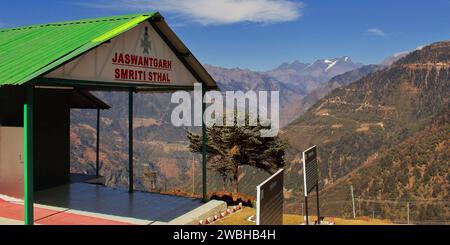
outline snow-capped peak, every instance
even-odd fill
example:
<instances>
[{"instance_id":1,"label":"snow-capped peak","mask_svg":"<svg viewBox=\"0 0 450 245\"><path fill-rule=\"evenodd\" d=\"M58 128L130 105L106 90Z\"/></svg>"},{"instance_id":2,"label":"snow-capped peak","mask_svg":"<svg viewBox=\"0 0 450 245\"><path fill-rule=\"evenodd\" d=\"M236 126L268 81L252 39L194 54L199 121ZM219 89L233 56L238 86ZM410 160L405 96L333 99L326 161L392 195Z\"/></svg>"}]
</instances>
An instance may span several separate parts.
<instances>
[{"instance_id":1,"label":"snow-capped peak","mask_svg":"<svg viewBox=\"0 0 450 245\"><path fill-rule=\"evenodd\" d=\"M305 67L305 70L310 69L319 69L323 71L324 72L331 72L331 70L337 68L338 66L338 71L340 71L342 67L346 67L343 69L347 69L349 67L357 67L361 65L357 64L354 64L350 57L348 56L339 56L341 57L331 58L319 59Z\"/></svg>"},{"instance_id":2,"label":"snow-capped peak","mask_svg":"<svg viewBox=\"0 0 450 245\"><path fill-rule=\"evenodd\" d=\"M421 50L427 45L421 45L419 46L414 50Z\"/></svg>"},{"instance_id":3,"label":"snow-capped peak","mask_svg":"<svg viewBox=\"0 0 450 245\"><path fill-rule=\"evenodd\" d=\"M410 53L410 51L400 51L402 52L398 52L393 55L394 58L402 57Z\"/></svg>"},{"instance_id":4,"label":"snow-capped peak","mask_svg":"<svg viewBox=\"0 0 450 245\"><path fill-rule=\"evenodd\" d=\"M335 66L338 61L336 59L335 61L325 60L325 63L329 64L328 65L328 66L325 70L326 72L334 66Z\"/></svg>"}]
</instances>

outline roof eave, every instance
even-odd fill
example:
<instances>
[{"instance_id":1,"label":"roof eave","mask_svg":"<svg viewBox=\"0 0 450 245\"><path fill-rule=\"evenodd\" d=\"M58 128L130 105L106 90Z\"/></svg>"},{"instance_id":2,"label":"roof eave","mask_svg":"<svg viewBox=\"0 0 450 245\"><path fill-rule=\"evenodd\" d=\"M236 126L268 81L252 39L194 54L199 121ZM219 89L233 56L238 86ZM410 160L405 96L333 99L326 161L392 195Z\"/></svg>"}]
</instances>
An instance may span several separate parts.
<instances>
[{"instance_id":1,"label":"roof eave","mask_svg":"<svg viewBox=\"0 0 450 245\"><path fill-rule=\"evenodd\" d=\"M208 90L215 90L219 89L216 82L203 66L176 34L173 31L162 16L157 12L156 14L147 20L156 28L156 30L166 42L173 50L176 54L187 67L200 82L204 84Z\"/></svg>"}]
</instances>

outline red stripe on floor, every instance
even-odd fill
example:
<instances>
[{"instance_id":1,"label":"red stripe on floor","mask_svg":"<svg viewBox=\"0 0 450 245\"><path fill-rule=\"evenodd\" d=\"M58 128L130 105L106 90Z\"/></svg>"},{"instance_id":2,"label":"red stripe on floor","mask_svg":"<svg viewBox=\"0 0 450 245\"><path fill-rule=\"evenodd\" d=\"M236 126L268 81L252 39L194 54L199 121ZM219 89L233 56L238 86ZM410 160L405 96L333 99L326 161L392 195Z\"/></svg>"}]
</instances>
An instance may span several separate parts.
<instances>
[{"instance_id":1,"label":"red stripe on floor","mask_svg":"<svg viewBox=\"0 0 450 245\"><path fill-rule=\"evenodd\" d=\"M42 208L34 207L35 223L46 225L133 225L129 223L116 221L84 215L73 214L62 211L58 211ZM8 202L0 199L0 217L17 220L24 221L24 210L23 205L15 203Z\"/></svg>"}]
</instances>

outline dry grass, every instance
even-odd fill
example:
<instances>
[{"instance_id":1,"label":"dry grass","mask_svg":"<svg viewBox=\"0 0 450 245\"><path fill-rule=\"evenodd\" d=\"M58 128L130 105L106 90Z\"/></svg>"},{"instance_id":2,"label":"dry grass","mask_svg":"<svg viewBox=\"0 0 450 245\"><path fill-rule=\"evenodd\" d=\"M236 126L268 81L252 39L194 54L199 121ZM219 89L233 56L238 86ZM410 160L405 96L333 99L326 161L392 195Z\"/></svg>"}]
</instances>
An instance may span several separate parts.
<instances>
[{"instance_id":1,"label":"dry grass","mask_svg":"<svg viewBox=\"0 0 450 245\"><path fill-rule=\"evenodd\" d=\"M344 127L344 125L342 124L334 124L330 127L333 129L338 129Z\"/></svg>"},{"instance_id":2,"label":"dry grass","mask_svg":"<svg viewBox=\"0 0 450 245\"><path fill-rule=\"evenodd\" d=\"M242 210L228 216L214 223L214 225L255 225L255 223L247 220L250 215L255 215L256 211L255 209L246 207ZM366 218L362 220L356 219L358 220L349 219L335 218L334 221L336 225L393 225L390 221L386 220L370 219ZM298 225L304 223L303 216L299 215L287 214L283 214L283 225ZM312 216L308 219L312 222L317 218ZM329 218L325 218L325 221L329 221Z\"/></svg>"},{"instance_id":3,"label":"dry grass","mask_svg":"<svg viewBox=\"0 0 450 245\"><path fill-rule=\"evenodd\" d=\"M393 223L391 221L387 220L371 219L365 220L358 219L352 220L354 219L347 219L335 218L335 221L336 225L393 225Z\"/></svg>"},{"instance_id":4,"label":"dry grass","mask_svg":"<svg viewBox=\"0 0 450 245\"><path fill-rule=\"evenodd\" d=\"M136 118L132 119L134 120L133 124L133 128L147 127L154 126L161 126L161 122L156 119L152 118Z\"/></svg>"}]
</instances>

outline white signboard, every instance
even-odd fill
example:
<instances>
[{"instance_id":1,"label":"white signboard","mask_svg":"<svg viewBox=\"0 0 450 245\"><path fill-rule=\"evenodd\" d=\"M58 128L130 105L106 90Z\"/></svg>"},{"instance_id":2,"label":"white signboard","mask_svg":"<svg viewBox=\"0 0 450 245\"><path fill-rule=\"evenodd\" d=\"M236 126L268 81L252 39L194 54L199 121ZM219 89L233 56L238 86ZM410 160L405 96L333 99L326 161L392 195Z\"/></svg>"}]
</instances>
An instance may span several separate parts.
<instances>
[{"instance_id":1,"label":"white signboard","mask_svg":"<svg viewBox=\"0 0 450 245\"><path fill-rule=\"evenodd\" d=\"M257 210L256 221L257 225L282 225L283 207L283 203L284 199L283 195L284 183L284 173L283 169L281 169L266 180L257 187Z\"/></svg>"},{"instance_id":2,"label":"white signboard","mask_svg":"<svg viewBox=\"0 0 450 245\"><path fill-rule=\"evenodd\" d=\"M314 146L310 148L303 152L303 167L304 189L304 193L306 197L317 185L318 183L318 174L317 153L317 148L318 147Z\"/></svg>"},{"instance_id":3,"label":"white signboard","mask_svg":"<svg viewBox=\"0 0 450 245\"><path fill-rule=\"evenodd\" d=\"M44 77L77 80L117 83L127 83L175 86L191 86L198 81L194 77L155 30L149 22L144 22L96 48L69 62L48 74Z\"/></svg>"}]
</instances>

